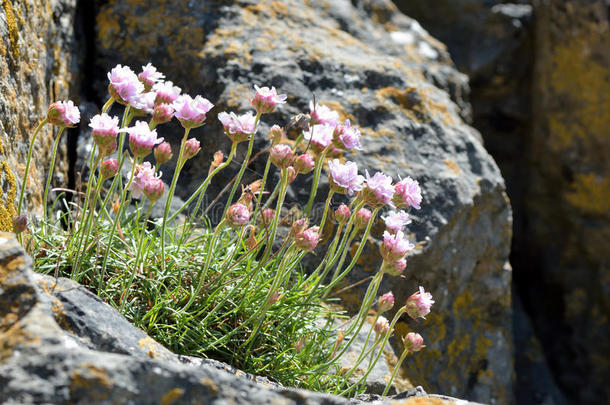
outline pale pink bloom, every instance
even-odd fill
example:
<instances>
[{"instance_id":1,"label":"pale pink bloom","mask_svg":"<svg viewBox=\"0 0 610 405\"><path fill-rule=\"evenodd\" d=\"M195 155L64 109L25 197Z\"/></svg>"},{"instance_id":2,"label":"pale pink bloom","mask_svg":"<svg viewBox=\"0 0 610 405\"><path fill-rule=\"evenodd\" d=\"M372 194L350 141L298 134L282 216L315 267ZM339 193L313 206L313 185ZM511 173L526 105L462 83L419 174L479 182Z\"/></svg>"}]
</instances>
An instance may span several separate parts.
<instances>
[{"instance_id":1,"label":"pale pink bloom","mask_svg":"<svg viewBox=\"0 0 610 405\"><path fill-rule=\"evenodd\" d=\"M132 153L137 157L145 157L151 152L153 147L159 143L163 142L163 138L157 138L157 134L156 130L151 130L148 124L143 121L137 121L133 127L121 129L120 132L125 132L129 133L129 143Z\"/></svg>"},{"instance_id":2,"label":"pale pink bloom","mask_svg":"<svg viewBox=\"0 0 610 405\"><path fill-rule=\"evenodd\" d=\"M316 103L314 110L314 106L313 101L310 101L309 108L310 106L310 115L312 120L312 124L327 124L331 126L336 127L339 123L339 115L336 111L332 110L327 106Z\"/></svg>"},{"instance_id":3,"label":"pale pink bloom","mask_svg":"<svg viewBox=\"0 0 610 405\"><path fill-rule=\"evenodd\" d=\"M421 350L421 349L425 347L423 337L417 333L409 332L403 339L403 344L405 349L409 352L417 352Z\"/></svg>"},{"instance_id":4,"label":"pale pink bloom","mask_svg":"<svg viewBox=\"0 0 610 405\"><path fill-rule=\"evenodd\" d=\"M174 116L179 120L184 128L194 128L203 125L206 118L206 115L214 105L208 100L198 95L194 99L188 95L181 95L172 105L175 110Z\"/></svg>"},{"instance_id":5,"label":"pale pink bloom","mask_svg":"<svg viewBox=\"0 0 610 405\"><path fill-rule=\"evenodd\" d=\"M249 140L251 136L255 133L256 128L255 123L256 117L250 112L239 116L232 112L230 113L222 112L218 114L218 118L221 122L227 136L234 142L240 142Z\"/></svg>"},{"instance_id":6,"label":"pale pink bloom","mask_svg":"<svg viewBox=\"0 0 610 405\"><path fill-rule=\"evenodd\" d=\"M129 104L136 96L144 91L144 85L139 80L136 74L127 66L123 66L119 64L107 74L110 83L108 88L111 96L118 102L122 104Z\"/></svg>"},{"instance_id":7,"label":"pale pink bloom","mask_svg":"<svg viewBox=\"0 0 610 405\"><path fill-rule=\"evenodd\" d=\"M158 124L163 124L169 122L173 118L174 114L174 108L170 104L162 103L154 106L152 114L152 121Z\"/></svg>"},{"instance_id":8,"label":"pale pink bloom","mask_svg":"<svg viewBox=\"0 0 610 405\"><path fill-rule=\"evenodd\" d=\"M112 117L105 113L93 116L88 126L92 128L92 137L97 146L101 149L108 149L116 140L119 130L118 122L119 122L118 117Z\"/></svg>"},{"instance_id":9,"label":"pale pink bloom","mask_svg":"<svg viewBox=\"0 0 610 405\"><path fill-rule=\"evenodd\" d=\"M195 156L199 153L200 149L200 142L194 138L190 138L185 142L184 155L184 159L187 160Z\"/></svg>"},{"instance_id":10,"label":"pale pink bloom","mask_svg":"<svg viewBox=\"0 0 610 405\"><path fill-rule=\"evenodd\" d=\"M150 62L146 66L142 66L142 72L138 74L139 80L144 84L147 89L149 89L155 84L161 80L165 78L165 75L157 70Z\"/></svg>"},{"instance_id":11,"label":"pale pink bloom","mask_svg":"<svg viewBox=\"0 0 610 405\"><path fill-rule=\"evenodd\" d=\"M362 209L359 209L354 220L354 225L356 229L362 229L366 227L372 215L371 211L365 208L360 208Z\"/></svg>"},{"instance_id":12,"label":"pale pink bloom","mask_svg":"<svg viewBox=\"0 0 610 405\"><path fill-rule=\"evenodd\" d=\"M155 106L156 94L155 92L147 92L138 94L130 99L130 104L134 110L134 115L141 115L152 114Z\"/></svg>"},{"instance_id":13,"label":"pale pink bloom","mask_svg":"<svg viewBox=\"0 0 610 405\"><path fill-rule=\"evenodd\" d=\"M115 159L108 159L103 162L102 163L100 167L100 175L102 179L105 179L113 177L117 174L118 170L118 161Z\"/></svg>"},{"instance_id":14,"label":"pale pink bloom","mask_svg":"<svg viewBox=\"0 0 610 405\"><path fill-rule=\"evenodd\" d=\"M269 138L272 142L272 145L275 145L279 143L286 138L286 134L284 130L280 127L278 125L274 125L270 128L269 133Z\"/></svg>"},{"instance_id":15,"label":"pale pink bloom","mask_svg":"<svg viewBox=\"0 0 610 405\"><path fill-rule=\"evenodd\" d=\"M135 171L133 180L129 188L132 192L134 198L140 198L143 194L145 186L150 179L161 177L155 174L155 170L148 161L138 165L137 164Z\"/></svg>"},{"instance_id":16,"label":"pale pink bloom","mask_svg":"<svg viewBox=\"0 0 610 405\"><path fill-rule=\"evenodd\" d=\"M360 138L361 134L357 127L351 126L350 120L346 120L345 124L339 125L335 128L334 137L335 143L338 147L346 150L350 150L354 149L361 150Z\"/></svg>"},{"instance_id":17,"label":"pale pink bloom","mask_svg":"<svg viewBox=\"0 0 610 405\"><path fill-rule=\"evenodd\" d=\"M405 258L401 258L401 259L394 262L385 262L385 260L383 264L384 268L384 272L392 276L399 276L403 273L407 266L407 261Z\"/></svg>"},{"instance_id":18,"label":"pale pink bloom","mask_svg":"<svg viewBox=\"0 0 610 405\"><path fill-rule=\"evenodd\" d=\"M358 174L358 168L356 163L348 161L342 165L338 159L329 162L329 180L331 188L335 191L341 193L347 193L348 195L352 195L362 189L362 184L364 181L364 177Z\"/></svg>"},{"instance_id":19,"label":"pale pink bloom","mask_svg":"<svg viewBox=\"0 0 610 405\"><path fill-rule=\"evenodd\" d=\"M380 335L384 335L389 331L390 325L389 321L383 316L379 316L374 326L374 330L376 334Z\"/></svg>"},{"instance_id":20,"label":"pale pink bloom","mask_svg":"<svg viewBox=\"0 0 610 405\"><path fill-rule=\"evenodd\" d=\"M375 173L375 175L371 177L366 170L366 183L362 191L362 196L365 202L372 207L379 208L386 204L390 203L394 193L394 188L392 184L392 178L380 172Z\"/></svg>"},{"instance_id":21,"label":"pale pink bloom","mask_svg":"<svg viewBox=\"0 0 610 405\"><path fill-rule=\"evenodd\" d=\"M312 125L309 130L303 132L303 136L305 140L310 141L313 146L318 148L323 149L327 147L331 144L333 137L335 127L327 124Z\"/></svg>"},{"instance_id":22,"label":"pale pink bloom","mask_svg":"<svg viewBox=\"0 0 610 405\"><path fill-rule=\"evenodd\" d=\"M246 206L240 203L237 203L230 206L226 213L226 220L229 226L236 228L247 225L249 221L250 217L250 212Z\"/></svg>"},{"instance_id":23,"label":"pale pink bloom","mask_svg":"<svg viewBox=\"0 0 610 405\"><path fill-rule=\"evenodd\" d=\"M50 124L62 127L73 127L80 122L80 111L70 99L66 102L62 101L56 101L49 106L47 116L47 120Z\"/></svg>"},{"instance_id":24,"label":"pale pink bloom","mask_svg":"<svg viewBox=\"0 0 610 405\"><path fill-rule=\"evenodd\" d=\"M422 200L421 190L418 182L410 177L408 177L395 184L395 192L392 202L393 200L394 205L399 208L412 207L416 209L420 209L420 204Z\"/></svg>"},{"instance_id":25,"label":"pale pink bloom","mask_svg":"<svg viewBox=\"0 0 610 405\"><path fill-rule=\"evenodd\" d=\"M255 110L260 114L269 113L273 112L278 104L282 104L286 102L287 95L283 94L278 95L275 87L267 88L269 87L264 87L260 88L255 85L256 95L252 98L251 103Z\"/></svg>"},{"instance_id":26,"label":"pale pink bloom","mask_svg":"<svg viewBox=\"0 0 610 405\"><path fill-rule=\"evenodd\" d=\"M170 144L167 142L163 142L157 146L154 150L154 155L157 165L161 165L165 163L171 159L173 155Z\"/></svg>"},{"instance_id":27,"label":"pale pink bloom","mask_svg":"<svg viewBox=\"0 0 610 405\"><path fill-rule=\"evenodd\" d=\"M383 237L384 237L383 241L380 246L380 250L384 261L391 262L395 262L405 257L407 253L414 249L415 245L409 242L402 231L399 231L394 234L384 231Z\"/></svg>"},{"instance_id":28,"label":"pale pink bloom","mask_svg":"<svg viewBox=\"0 0 610 405\"><path fill-rule=\"evenodd\" d=\"M349 218L351 214L351 210L350 209L347 205L343 204L341 204L335 211L335 217L337 221L341 224L346 222Z\"/></svg>"},{"instance_id":29,"label":"pale pink bloom","mask_svg":"<svg viewBox=\"0 0 610 405\"><path fill-rule=\"evenodd\" d=\"M424 318L430 312L431 308L435 301L434 301L432 296L429 292L425 292L423 287L420 286L418 291L410 296L407 300L406 305L406 309L407 313L411 318L415 319L419 317Z\"/></svg>"},{"instance_id":30,"label":"pale pink bloom","mask_svg":"<svg viewBox=\"0 0 610 405\"><path fill-rule=\"evenodd\" d=\"M272 147L270 151L270 159L273 164L280 168L285 169L291 165L294 155L292 149L289 145L283 144L279 144Z\"/></svg>"},{"instance_id":31,"label":"pale pink bloom","mask_svg":"<svg viewBox=\"0 0 610 405\"><path fill-rule=\"evenodd\" d=\"M159 178L152 178L147 181L144 185L143 193L152 203L156 202L160 198L161 198L164 192L165 188L163 181Z\"/></svg>"},{"instance_id":32,"label":"pale pink bloom","mask_svg":"<svg viewBox=\"0 0 610 405\"><path fill-rule=\"evenodd\" d=\"M298 174L306 174L312 171L315 167L315 163L313 158L310 154L306 153L297 157L294 162L294 167Z\"/></svg>"},{"instance_id":33,"label":"pale pink bloom","mask_svg":"<svg viewBox=\"0 0 610 405\"><path fill-rule=\"evenodd\" d=\"M403 211L397 211L399 212L392 211L387 217L383 218L386 226L386 230L391 233L395 233L400 230L403 230L406 225L410 223L410 221L407 213Z\"/></svg>"},{"instance_id":34,"label":"pale pink bloom","mask_svg":"<svg viewBox=\"0 0 610 405\"><path fill-rule=\"evenodd\" d=\"M16 216L13 219L13 231L16 235L17 234L24 232L27 228L28 223L27 216L24 214Z\"/></svg>"},{"instance_id":35,"label":"pale pink bloom","mask_svg":"<svg viewBox=\"0 0 610 405\"><path fill-rule=\"evenodd\" d=\"M169 81L161 82L155 84L152 89L156 94L155 104L171 104L178 99L181 93L181 88L174 86L173 82Z\"/></svg>"},{"instance_id":36,"label":"pale pink bloom","mask_svg":"<svg viewBox=\"0 0 610 405\"><path fill-rule=\"evenodd\" d=\"M392 309L394 305L394 297L392 293L393 292L389 292L385 294L384 294L379 298L378 303L378 312L381 313L385 312Z\"/></svg>"},{"instance_id":37,"label":"pale pink bloom","mask_svg":"<svg viewBox=\"0 0 610 405\"><path fill-rule=\"evenodd\" d=\"M318 243L320 238L318 226L313 226L299 233L295 237L295 245L301 249L310 252L314 250Z\"/></svg>"}]
</instances>

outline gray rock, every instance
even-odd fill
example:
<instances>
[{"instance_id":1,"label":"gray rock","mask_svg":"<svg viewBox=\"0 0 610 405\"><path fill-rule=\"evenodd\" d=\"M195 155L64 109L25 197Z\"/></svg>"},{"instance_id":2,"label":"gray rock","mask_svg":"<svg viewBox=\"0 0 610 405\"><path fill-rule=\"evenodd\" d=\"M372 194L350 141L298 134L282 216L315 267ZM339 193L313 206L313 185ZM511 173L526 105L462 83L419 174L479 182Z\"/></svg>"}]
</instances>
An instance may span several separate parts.
<instances>
[{"instance_id":1,"label":"gray rock","mask_svg":"<svg viewBox=\"0 0 610 405\"><path fill-rule=\"evenodd\" d=\"M363 152L346 157L357 161L362 170L384 170L395 178L408 175L420 181L425 194L422 210L412 212L413 222L409 231L420 247L410 259L406 279L386 279L381 292L392 289L401 303L421 285L432 292L437 303L426 323L399 323L401 334L412 328L422 333L429 347L406 362L405 373L414 384L421 384L428 390L485 402L509 403L512 396L512 368L510 282L512 273L507 262L511 235L511 213L499 169L482 145L480 134L463 122L471 114L464 100L468 91L467 78L453 67L442 44L426 33L417 22L399 13L390 1L335 1L324 4L304 1L212 3L200 0L191 2L110 3L99 6L97 43L100 70L108 70L118 63L136 67L150 61L190 94L203 94L218 105L203 128L190 133L202 142L202 154L187 163L178 194L184 198L199 184L215 150L228 150L229 140L224 137L214 114L227 109L242 111L250 109L247 97L253 94L252 84L273 85L289 95L288 104L263 120L262 135L255 148L264 146L267 128L276 121L286 123L291 115L305 111L312 94L363 128ZM369 246L351 282L376 270L381 261L376 247ZM308 177L296 181L289 194L291 203L302 203L309 193ZM264 166L263 157L251 164L244 183L258 179ZM210 190L213 197L237 171L237 167L216 179ZM158 131L176 143L182 131L169 126ZM324 199L328 186L325 175L318 193ZM100 95L105 93L105 78L97 78ZM244 149L238 149L237 163L243 159ZM376 231L371 240L378 240L380 233Z\"/></svg>"}]
</instances>

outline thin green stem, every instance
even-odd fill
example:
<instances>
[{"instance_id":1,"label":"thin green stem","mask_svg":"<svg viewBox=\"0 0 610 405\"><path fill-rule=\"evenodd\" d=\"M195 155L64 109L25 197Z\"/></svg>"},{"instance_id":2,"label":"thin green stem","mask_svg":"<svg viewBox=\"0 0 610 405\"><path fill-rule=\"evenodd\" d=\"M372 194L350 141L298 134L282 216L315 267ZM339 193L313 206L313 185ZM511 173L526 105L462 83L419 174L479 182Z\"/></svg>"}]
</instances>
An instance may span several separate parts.
<instances>
[{"instance_id":1,"label":"thin green stem","mask_svg":"<svg viewBox=\"0 0 610 405\"><path fill-rule=\"evenodd\" d=\"M311 211L316 195L321 172L325 158L327 153L330 148L330 145L324 149L320 155L316 164L314 171L314 176L309 200L304 211L304 215L308 216Z\"/></svg>"},{"instance_id":2,"label":"thin green stem","mask_svg":"<svg viewBox=\"0 0 610 405\"><path fill-rule=\"evenodd\" d=\"M17 215L21 215L24 198L24 194L27 183L27 179L33 151L34 147L34 143L38 134L44 125L48 122L46 118L40 122L36 128L31 138L26 161L25 171L23 176L22 185L20 192L19 200L18 204Z\"/></svg>"},{"instance_id":3,"label":"thin green stem","mask_svg":"<svg viewBox=\"0 0 610 405\"><path fill-rule=\"evenodd\" d=\"M64 131L65 127L61 127L57 135L56 139L54 143L49 171L44 191L43 200L43 218L42 235L44 236L46 232L48 218L47 211L47 203L48 193L53 175L55 163L56 159L57 151L61 137Z\"/></svg>"},{"instance_id":4,"label":"thin green stem","mask_svg":"<svg viewBox=\"0 0 610 405\"><path fill-rule=\"evenodd\" d=\"M409 351L405 349L402 353L398 361L384 390L381 396L385 396L388 392L392 384L395 377L401 366L401 365Z\"/></svg>"}]
</instances>

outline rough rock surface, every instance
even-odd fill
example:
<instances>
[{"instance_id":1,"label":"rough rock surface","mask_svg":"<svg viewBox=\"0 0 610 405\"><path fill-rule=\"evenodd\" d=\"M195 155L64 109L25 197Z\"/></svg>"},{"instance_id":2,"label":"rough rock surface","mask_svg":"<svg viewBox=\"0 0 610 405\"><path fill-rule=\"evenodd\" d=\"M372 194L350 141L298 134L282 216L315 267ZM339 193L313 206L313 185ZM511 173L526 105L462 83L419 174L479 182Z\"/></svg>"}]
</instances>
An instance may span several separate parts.
<instances>
[{"instance_id":1,"label":"rough rock surface","mask_svg":"<svg viewBox=\"0 0 610 405\"><path fill-rule=\"evenodd\" d=\"M71 74L73 26L76 0L62 0L41 2L32 0L3 0L0 6L0 186L2 193L0 200L0 230L13 231L12 218L15 214L30 140L38 123L46 117L47 108L51 101L67 99L71 81ZM44 185L54 139L50 126L46 126L38 136L28 179L26 199L30 211L40 211ZM66 185L67 166L63 160L55 171L58 184Z\"/></svg>"},{"instance_id":2,"label":"rough rock surface","mask_svg":"<svg viewBox=\"0 0 610 405\"><path fill-rule=\"evenodd\" d=\"M263 378L248 375L218 362L174 355L128 322L116 311L79 285L67 279L58 279L32 274L31 261L12 234L0 232L0 400L3 404L82 403L194 404L198 403L221 404L229 403L246 404L341 404L390 403L383 398L369 395L355 400L282 387ZM397 404L454 404L467 402L441 396L429 396L420 388L399 394L392 403Z\"/></svg>"},{"instance_id":3,"label":"rough rock surface","mask_svg":"<svg viewBox=\"0 0 610 405\"><path fill-rule=\"evenodd\" d=\"M407 279L389 279L383 288L393 290L400 303L421 284L433 293L437 302L427 322L399 326L403 334L410 327L422 332L429 347L407 362L405 373L414 384L424 385L427 390L488 402L507 403L511 401L512 367L510 282L511 272L507 262L511 232L511 213L499 170L482 145L480 134L462 121L471 115L464 98L469 90L466 77L455 70L443 45L425 32L417 22L399 13L389 0L311 2L306 0L217 2L111 1L100 4L96 19L99 71L108 70L119 62L136 68L150 61L190 94L203 94L218 105L208 117L208 126L191 133L202 142L203 150L198 159L188 162L179 193L183 198L201 181L199 173L206 172L214 150L228 151L229 140L222 136L215 114L225 109L245 111L254 85L273 85L289 95L287 107L263 121L263 134L276 119L285 124L290 116L306 110L313 91L317 100L339 110L343 118L349 118L363 128L363 151L348 157L370 171L383 169L394 177L411 175L422 183L425 203L421 210L413 213L412 238L422 243L410 261ZM369 275L381 262L376 248L371 248L362 263L363 273ZM264 163L263 158L251 165L246 181L257 179ZM302 182L291 190L292 201L300 201L308 193ZM179 140L180 130L159 129L169 139ZM102 100L106 84L102 76L97 85ZM231 176L225 176L214 184L217 192ZM328 184L322 182L319 194L323 199Z\"/></svg>"}]
</instances>

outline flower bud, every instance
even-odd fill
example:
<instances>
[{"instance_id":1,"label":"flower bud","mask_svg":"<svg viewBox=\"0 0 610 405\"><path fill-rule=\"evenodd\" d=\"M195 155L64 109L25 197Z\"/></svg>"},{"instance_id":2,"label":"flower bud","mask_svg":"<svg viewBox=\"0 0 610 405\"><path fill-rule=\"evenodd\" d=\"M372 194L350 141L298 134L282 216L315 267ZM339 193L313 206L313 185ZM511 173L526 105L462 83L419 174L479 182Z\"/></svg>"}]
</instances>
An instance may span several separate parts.
<instances>
[{"instance_id":1,"label":"flower bud","mask_svg":"<svg viewBox=\"0 0 610 405\"><path fill-rule=\"evenodd\" d=\"M280 168L284 169L291 165L293 158L293 154L292 150L290 146L285 144L279 144L272 147L270 153L270 159L273 164Z\"/></svg>"},{"instance_id":2,"label":"flower bud","mask_svg":"<svg viewBox=\"0 0 610 405\"><path fill-rule=\"evenodd\" d=\"M167 142L163 142L157 146L154 150L154 155L157 165L159 166L167 162L171 159L173 155L170 144Z\"/></svg>"},{"instance_id":3,"label":"flower bud","mask_svg":"<svg viewBox=\"0 0 610 405\"><path fill-rule=\"evenodd\" d=\"M163 124L169 122L173 118L174 114L174 109L171 104L161 103L163 104L158 104L154 107L152 115L152 121L158 124Z\"/></svg>"},{"instance_id":4,"label":"flower bud","mask_svg":"<svg viewBox=\"0 0 610 405\"><path fill-rule=\"evenodd\" d=\"M270 130L269 133L269 139L271 139L273 147L274 146L278 144L283 140L286 138L286 134L284 130L280 127L277 125L273 125Z\"/></svg>"},{"instance_id":5,"label":"flower bud","mask_svg":"<svg viewBox=\"0 0 610 405\"><path fill-rule=\"evenodd\" d=\"M380 297L378 301L378 312L381 313L385 312L392 309L394 305L394 297L392 293L393 292L388 292Z\"/></svg>"},{"instance_id":6,"label":"flower bud","mask_svg":"<svg viewBox=\"0 0 610 405\"><path fill-rule=\"evenodd\" d=\"M403 258L399 260L394 262L386 262L385 260L383 264L384 268L384 273L385 273L392 276L400 276L403 272L407 266L407 262L406 258Z\"/></svg>"},{"instance_id":7,"label":"flower bud","mask_svg":"<svg viewBox=\"0 0 610 405\"><path fill-rule=\"evenodd\" d=\"M274 218L275 212L272 208L267 208L262 211L261 219L262 217L262 222L264 226L269 226Z\"/></svg>"},{"instance_id":8,"label":"flower bud","mask_svg":"<svg viewBox=\"0 0 610 405\"><path fill-rule=\"evenodd\" d=\"M374 330L376 334L384 336L389 330L390 326L389 322L385 317L381 316L379 316L374 326Z\"/></svg>"},{"instance_id":9,"label":"flower bud","mask_svg":"<svg viewBox=\"0 0 610 405\"><path fill-rule=\"evenodd\" d=\"M351 214L351 210L350 209L347 205L343 204L341 204L335 211L335 217L338 223L342 224L346 222L349 218Z\"/></svg>"},{"instance_id":10,"label":"flower bud","mask_svg":"<svg viewBox=\"0 0 610 405\"><path fill-rule=\"evenodd\" d=\"M68 102L58 101L53 103L49 106L47 114L47 120L50 124L62 127L73 127L80 122L80 111L70 99Z\"/></svg>"},{"instance_id":11,"label":"flower bud","mask_svg":"<svg viewBox=\"0 0 610 405\"><path fill-rule=\"evenodd\" d=\"M230 206L226 213L226 220L229 226L236 228L247 225L249 221L250 217L250 213L248 209L244 204L237 203Z\"/></svg>"},{"instance_id":12,"label":"flower bud","mask_svg":"<svg viewBox=\"0 0 610 405\"><path fill-rule=\"evenodd\" d=\"M301 219L294 221L291 228L291 232L293 236L295 236L300 233L307 229L308 225L309 222L307 218L301 218Z\"/></svg>"},{"instance_id":13,"label":"flower bud","mask_svg":"<svg viewBox=\"0 0 610 405\"><path fill-rule=\"evenodd\" d=\"M416 333L410 332L403 339L403 344L405 349L409 352L417 352L421 350L421 349L425 347L423 338L420 334Z\"/></svg>"},{"instance_id":14,"label":"flower bud","mask_svg":"<svg viewBox=\"0 0 610 405\"><path fill-rule=\"evenodd\" d=\"M406 256L408 252L412 250L415 246L406 239L404 238L404 234L401 230L393 234L389 233L388 231L384 231L383 237L383 241L380 245L380 251L384 261L392 263L398 261Z\"/></svg>"},{"instance_id":15,"label":"flower bud","mask_svg":"<svg viewBox=\"0 0 610 405\"><path fill-rule=\"evenodd\" d=\"M108 156L112 154L116 151L117 147L117 143L116 140L115 140L110 143L102 147L101 145L99 148L99 156L103 157Z\"/></svg>"},{"instance_id":16,"label":"flower bud","mask_svg":"<svg viewBox=\"0 0 610 405\"><path fill-rule=\"evenodd\" d=\"M190 138L185 142L184 157L185 161L197 155L201 148L200 147L200 142L194 138Z\"/></svg>"},{"instance_id":17,"label":"flower bud","mask_svg":"<svg viewBox=\"0 0 610 405\"><path fill-rule=\"evenodd\" d=\"M425 292L423 287L419 286L419 291L413 294L408 298L405 306L407 314L414 319L420 317L425 319L425 317L430 311L431 307L434 303L433 297L429 292Z\"/></svg>"},{"instance_id":18,"label":"flower bud","mask_svg":"<svg viewBox=\"0 0 610 405\"><path fill-rule=\"evenodd\" d=\"M364 229L367 225L372 215L371 211L365 208L361 208L356 214L355 220L354 221L354 225L356 229Z\"/></svg>"},{"instance_id":19,"label":"flower bud","mask_svg":"<svg viewBox=\"0 0 610 405\"><path fill-rule=\"evenodd\" d=\"M113 177L117 174L119 165L117 160L115 159L109 159L102 162L100 169L100 174L102 179L104 180Z\"/></svg>"},{"instance_id":20,"label":"flower bud","mask_svg":"<svg viewBox=\"0 0 610 405\"><path fill-rule=\"evenodd\" d=\"M318 226L313 226L299 233L295 237L295 245L300 248L306 251L311 252L314 250L318 243L320 238Z\"/></svg>"},{"instance_id":21,"label":"flower bud","mask_svg":"<svg viewBox=\"0 0 610 405\"><path fill-rule=\"evenodd\" d=\"M260 88L255 85L256 95L252 98L251 103L255 110L260 114L268 113L272 113L275 109L278 104L282 104L286 102L286 95L282 94L278 95L276 89L272 86L270 90L268 87L264 87Z\"/></svg>"},{"instance_id":22,"label":"flower bud","mask_svg":"<svg viewBox=\"0 0 610 405\"><path fill-rule=\"evenodd\" d=\"M24 214L16 216L13 219L13 230L15 234L18 234L24 232L27 228L28 223L27 216Z\"/></svg>"},{"instance_id":23,"label":"flower bud","mask_svg":"<svg viewBox=\"0 0 610 405\"><path fill-rule=\"evenodd\" d=\"M306 153L301 155L296 158L293 165L298 174L306 174L310 172L314 169L315 163L313 158L310 154Z\"/></svg>"},{"instance_id":24,"label":"flower bud","mask_svg":"<svg viewBox=\"0 0 610 405\"><path fill-rule=\"evenodd\" d=\"M158 199L162 197L165 188L164 184L162 180L158 178L151 178L145 183L143 191L144 195L153 203L157 201Z\"/></svg>"},{"instance_id":25,"label":"flower bud","mask_svg":"<svg viewBox=\"0 0 610 405\"><path fill-rule=\"evenodd\" d=\"M296 178L297 177L297 173L293 166L290 166L286 168L287 174L287 180L288 184L292 183Z\"/></svg>"}]
</instances>

